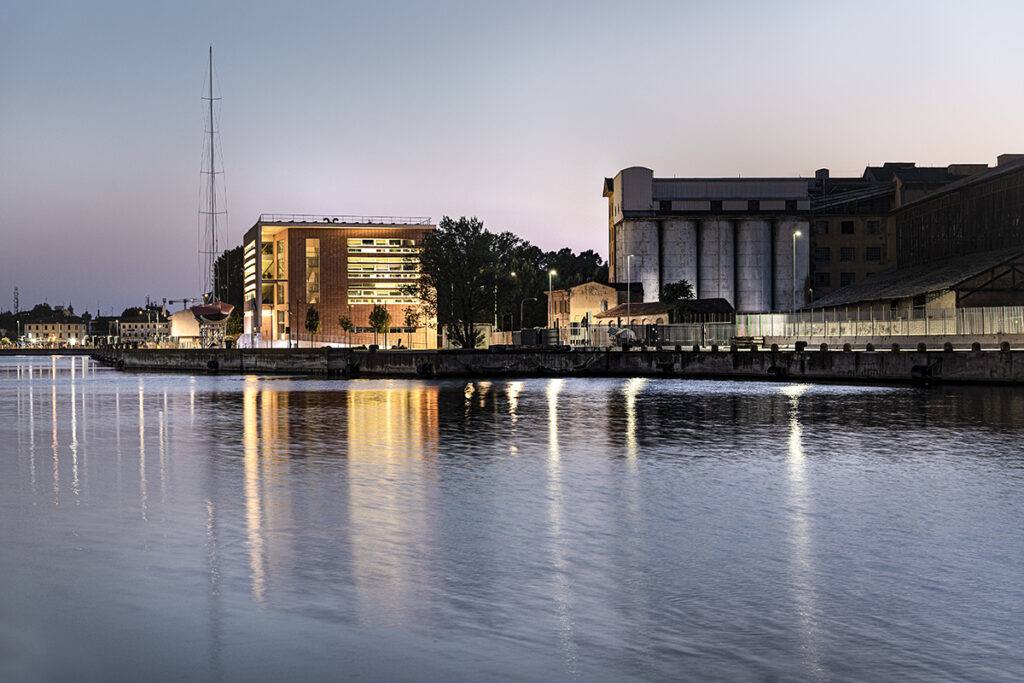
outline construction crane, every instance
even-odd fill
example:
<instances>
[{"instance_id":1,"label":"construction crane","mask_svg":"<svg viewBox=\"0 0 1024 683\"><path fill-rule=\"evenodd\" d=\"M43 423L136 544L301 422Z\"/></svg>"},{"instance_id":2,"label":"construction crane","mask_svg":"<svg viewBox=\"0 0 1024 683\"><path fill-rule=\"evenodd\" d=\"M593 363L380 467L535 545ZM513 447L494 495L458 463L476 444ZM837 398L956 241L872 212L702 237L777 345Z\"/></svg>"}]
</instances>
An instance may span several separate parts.
<instances>
[{"instance_id":1,"label":"construction crane","mask_svg":"<svg viewBox=\"0 0 1024 683\"><path fill-rule=\"evenodd\" d=\"M164 298L163 302L165 306L172 305L176 303L180 303L183 307L188 307L189 305L198 301L198 299L193 297L193 298L170 299Z\"/></svg>"}]
</instances>

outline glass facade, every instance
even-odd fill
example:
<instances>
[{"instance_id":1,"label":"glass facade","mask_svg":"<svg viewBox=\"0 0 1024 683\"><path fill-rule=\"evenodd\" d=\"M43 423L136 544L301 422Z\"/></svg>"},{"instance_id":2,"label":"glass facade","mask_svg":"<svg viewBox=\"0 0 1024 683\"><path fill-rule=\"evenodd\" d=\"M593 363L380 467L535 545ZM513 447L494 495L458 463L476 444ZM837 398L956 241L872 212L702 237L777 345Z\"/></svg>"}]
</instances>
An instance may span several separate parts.
<instances>
[{"instance_id":1,"label":"glass facade","mask_svg":"<svg viewBox=\"0 0 1024 683\"><path fill-rule=\"evenodd\" d=\"M320 240L316 238L307 238L305 241L306 285L306 303L311 304L316 304L320 303Z\"/></svg>"}]
</instances>

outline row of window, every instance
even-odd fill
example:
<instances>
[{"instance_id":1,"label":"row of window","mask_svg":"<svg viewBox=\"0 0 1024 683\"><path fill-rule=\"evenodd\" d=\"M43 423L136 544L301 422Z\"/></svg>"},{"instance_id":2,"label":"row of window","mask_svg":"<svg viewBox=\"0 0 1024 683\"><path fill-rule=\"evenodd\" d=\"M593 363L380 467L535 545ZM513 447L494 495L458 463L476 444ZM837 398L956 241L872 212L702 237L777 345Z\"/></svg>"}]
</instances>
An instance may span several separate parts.
<instances>
[{"instance_id":1,"label":"row of window","mask_svg":"<svg viewBox=\"0 0 1024 683\"><path fill-rule=\"evenodd\" d=\"M843 220L838 221L840 234L849 235L856 234L856 222L852 220ZM872 235L877 235L884 234L884 227L880 221L876 220L869 220L867 223L867 234ZM828 220L817 220L814 225L814 233L817 235L824 235L829 234L830 224Z\"/></svg>"},{"instance_id":2,"label":"row of window","mask_svg":"<svg viewBox=\"0 0 1024 683\"><path fill-rule=\"evenodd\" d=\"M815 272L814 277L814 286L832 286L831 273L826 271L827 272ZM844 287L853 284L855 281L855 273L849 272L840 272L839 285Z\"/></svg>"},{"instance_id":3,"label":"row of window","mask_svg":"<svg viewBox=\"0 0 1024 683\"><path fill-rule=\"evenodd\" d=\"M881 246L869 246L864 248L864 260L870 262L881 262L883 253ZM831 247L816 247L814 250L814 263L829 263L831 260ZM849 262L856 261L856 247L839 247L839 262Z\"/></svg>"}]
</instances>

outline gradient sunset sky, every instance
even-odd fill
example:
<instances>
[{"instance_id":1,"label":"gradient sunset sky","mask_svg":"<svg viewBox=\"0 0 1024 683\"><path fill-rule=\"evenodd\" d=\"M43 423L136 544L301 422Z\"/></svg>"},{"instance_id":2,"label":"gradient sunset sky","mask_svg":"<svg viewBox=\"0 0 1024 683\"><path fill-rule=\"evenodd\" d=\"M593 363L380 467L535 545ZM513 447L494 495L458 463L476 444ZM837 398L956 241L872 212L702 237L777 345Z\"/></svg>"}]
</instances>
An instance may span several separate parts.
<instances>
[{"instance_id":1,"label":"gradient sunset sky","mask_svg":"<svg viewBox=\"0 0 1024 683\"><path fill-rule=\"evenodd\" d=\"M626 166L647 165L659 176L807 176L825 166L835 175L859 175L865 165L897 160L940 166L955 162L994 164L998 153L1024 151L1024 3L1014 2L414 2L58 2L15 0L0 6L0 310L10 309L12 289L20 287L22 309L42 300L107 313L144 300L198 295L197 232L207 50L213 44L227 189L229 245L235 246L260 213L478 216L493 231L510 230L546 249L594 249L607 256L607 209L601 181Z\"/></svg>"}]
</instances>

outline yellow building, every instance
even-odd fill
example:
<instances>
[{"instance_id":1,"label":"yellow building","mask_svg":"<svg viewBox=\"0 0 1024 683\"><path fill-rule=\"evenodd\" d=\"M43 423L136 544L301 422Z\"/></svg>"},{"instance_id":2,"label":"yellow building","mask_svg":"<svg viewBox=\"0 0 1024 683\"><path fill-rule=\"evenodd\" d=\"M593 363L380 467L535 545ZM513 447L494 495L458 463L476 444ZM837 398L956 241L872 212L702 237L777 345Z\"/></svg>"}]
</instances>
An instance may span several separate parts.
<instances>
[{"instance_id":1,"label":"yellow building","mask_svg":"<svg viewBox=\"0 0 1024 683\"><path fill-rule=\"evenodd\" d=\"M81 344L86 336L86 324L81 318L58 311L54 315L24 323L22 327L22 335L29 344L51 345L62 346Z\"/></svg>"},{"instance_id":2,"label":"yellow building","mask_svg":"<svg viewBox=\"0 0 1024 683\"><path fill-rule=\"evenodd\" d=\"M562 328L581 323L586 317L591 319L599 313L609 310L617 305L619 293L614 287L596 282L587 282L569 288L550 291L545 293L550 299L550 307L552 318L551 325Z\"/></svg>"}]
</instances>

